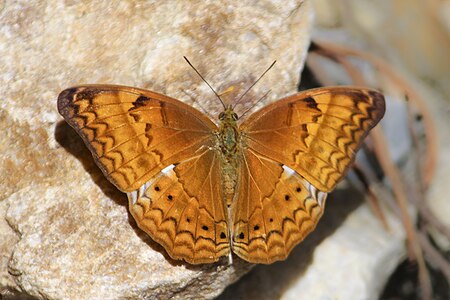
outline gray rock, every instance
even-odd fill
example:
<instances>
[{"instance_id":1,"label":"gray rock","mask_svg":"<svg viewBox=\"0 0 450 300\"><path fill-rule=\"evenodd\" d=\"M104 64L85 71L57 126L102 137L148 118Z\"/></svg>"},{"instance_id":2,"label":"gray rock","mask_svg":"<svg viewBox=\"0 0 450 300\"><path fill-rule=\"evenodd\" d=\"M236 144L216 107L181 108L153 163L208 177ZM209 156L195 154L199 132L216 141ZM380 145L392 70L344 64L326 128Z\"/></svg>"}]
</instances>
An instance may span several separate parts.
<instances>
[{"instance_id":1,"label":"gray rock","mask_svg":"<svg viewBox=\"0 0 450 300\"><path fill-rule=\"evenodd\" d=\"M190 298L212 298L250 269L251 265L237 260L231 267L225 263L201 266L192 266L169 259L163 249L139 230L126 209L126 196L115 189L103 176L79 137L62 119L56 111L56 97L63 88L84 83L112 83L144 87L191 103L196 99L194 106L207 108L213 116L220 108L220 104L209 89L183 60L183 54L188 57L219 93L233 87L232 91L223 96L226 101L231 101L246 88L277 58L277 64L248 95L239 109L250 107L268 90L272 90L267 102L295 92L307 50L312 24L312 14L310 4L299 0L279 1L232 1L225 5L216 1L207 1L194 4L183 1L76 2L68 1L55 6L41 1L33 1L3 4L0 14L0 87L2 98L0 108L0 137L0 226L1 230L0 293L6 297L31 296L42 299L78 299L131 298L135 299Z\"/></svg>"}]
</instances>

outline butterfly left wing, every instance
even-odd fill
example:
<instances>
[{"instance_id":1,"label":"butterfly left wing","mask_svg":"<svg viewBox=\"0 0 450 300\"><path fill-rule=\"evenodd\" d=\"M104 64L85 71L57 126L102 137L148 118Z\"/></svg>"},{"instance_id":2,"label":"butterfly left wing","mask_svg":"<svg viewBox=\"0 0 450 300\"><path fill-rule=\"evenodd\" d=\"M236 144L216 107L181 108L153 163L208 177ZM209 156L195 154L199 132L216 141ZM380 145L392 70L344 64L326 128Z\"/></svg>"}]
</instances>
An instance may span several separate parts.
<instances>
[{"instance_id":1,"label":"butterfly left wing","mask_svg":"<svg viewBox=\"0 0 450 300\"><path fill-rule=\"evenodd\" d=\"M362 143L364 138L383 116L385 111L385 104L383 95L376 91L367 88L347 87L328 87L304 91L268 105L255 113L240 125L245 145L261 155L290 167L321 191L328 192L332 190L340 179L345 175Z\"/></svg>"}]
</instances>

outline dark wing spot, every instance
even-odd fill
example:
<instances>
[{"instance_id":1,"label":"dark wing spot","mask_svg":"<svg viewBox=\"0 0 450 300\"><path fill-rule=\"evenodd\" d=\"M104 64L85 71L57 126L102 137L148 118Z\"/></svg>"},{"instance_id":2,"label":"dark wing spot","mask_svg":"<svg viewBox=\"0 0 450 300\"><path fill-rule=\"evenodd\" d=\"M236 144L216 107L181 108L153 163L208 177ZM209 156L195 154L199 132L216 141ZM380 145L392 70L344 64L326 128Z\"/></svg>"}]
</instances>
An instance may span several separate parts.
<instances>
[{"instance_id":1,"label":"dark wing spot","mask_svg":"<svg viewBox=\"0 0 450 300\"><path fill-rule=\"evenodd\" d=\"M269 218L271 219L268 221L273 222L273 218Z\"/></svg>"},{"instance_id":2,"label":"dark wing spot","mask_svg":"<svg viewBox=\"0 0 450 300\"><path fill-rule=\"evenodd\" d=\"M150 131L152 127L152 125L148 123L146 123L145 130L145 135L147 139L147 147L149 147L153 139L153 137L150 132Z\"/></svg>"},{"instance_id":3,"label":"dark wing spot","mask_svg":"<svg viewBox=\"0 0 450 300\"><path fill-rule=\"evenodd\" d=\"M142 157L141 157L137 159L138 165L139 165L143 168L147 169L149 166L149 162L145 159Z\"/></svg>"},{"instance_id":4,"label":"dark wing spot","mask_svg":"<svg viewBox=\"0 0 450 300\"><path fill-rule=\"evenodd\" d=\"M257 225L255 225L254 228L255 231L259 230L259 226Z\"/></svg>"},{"instance_id":5,"label":"dark wing spot","mask_svg":"<svg viewBox=\"0 0 450 300\"><path fill-rule=\"evenodd\" d=\"M169 200L173 200L173 196L172 195L168 195L167 198Z\"/></svg>"},{"instance_id":6,"label":"dark wing spot","mask_svg":"<svg viewBox=\"0 0 450 300\"><path fill-rule=\"evenodd\" d=\"M138 112L139 113L135 113L131 112L130 115L133 118L134 122L141 122L142 118L141 114ZM132 108L129 109L129 110L130 111Z\"/></svg>"},{"instance_id":7,"label":"dark wing spot","mask_svg":"<svg viewBox=\"0 0 450 300\"><path fill-rule=\"evenodd\" d=\"M94 88L87 88L87 89L80 91L76 96L77 100L83 99L88 100L92 100L94 97L102 92L101 90Z\"/></svg>"},{"instance_id":8,"label":"dark wing spot","mask_svg":"<svg viewBox=\"0 0 450 300\"><path fill-rule=\"evenodd\" d=\"M189 224L190 222L190 218L187 218L186 220Z\"/></svg>"},{"instance_id":9,"label":"dark wing spot","mask_svg":"<svg viewBox=\"0 0 450 300\"><path fill-rule=\"evenodd\" d=\"M225 233L223 232L221 232L220 237L221 239L225 239L226 237Z\"/></svg>"},{"instance_id":10,"label":"dark wing spot","mask_svg":"<svg viewBox=\"0 0 450 300\"><path fill-rule=\"evenodd\" d=\"M155 186L154 189L154 190L158 192L159 190L160 192L160 187L159 186Z\"/></svg>"},{"instance_id":11,"label":"dark wing spot","mask_svg":"<svg viewBox=\"0 0 450 300\"><path fill-rule=\"evenodd\" d=\"M132 103L134 107L140 107L145 106L145 102L146 102L150 100L151 99L145 96L141 95Z\"/></svg>"},{"instance_id":12,"label":"dark wing spot","mask_svg":"<svg viewBox=\"0 0 450 300\"><path fill-rule=\"evenodd\" d=\"M287 202L288 200L289 202L290 196L286 194L284 198Z\"/></svg>"},{"instance_id":13,"label":"dark wing spot","mask_svg":"<svg viewBox=\"0 0 450 300\"><path fill-rule=\"evenodd\" d=\"M239 235L240 240L241 239L245 239L243 238L245 237L243 232L242 231Z\"/></svg>"},{"instance_id":14,"label":"dark wing spot","mask_svg":"<svg viewBox=\"0 0 450 300\"><path fill-rule=\"evenodd\" d=\"M296 192L301 192L301 188L299 187L297 187L296 190Z\"/></svg>"},{"instance_id":15,"label":"dark wing spot","mask_svg":"<svg viewBox=\"0 0 450 300\"><path fill-rule=\"evenodd\" d=\"M203 230L207 231L209 228L205 225L203 225L202 228Z\"/></svg>"},{"instance_id":16,"label":"dark wing spot","mask_svg":"<svg viewBox=\"0 0 450 300\"><path fill-rule=\"evenodd\" d=\"M316 110L320 111L320 109L318 109L318 107L317 102L313 99L315 98L309 97L303 100L306 102L308 108L316 109Z\"/></svg>"}]
</instances>

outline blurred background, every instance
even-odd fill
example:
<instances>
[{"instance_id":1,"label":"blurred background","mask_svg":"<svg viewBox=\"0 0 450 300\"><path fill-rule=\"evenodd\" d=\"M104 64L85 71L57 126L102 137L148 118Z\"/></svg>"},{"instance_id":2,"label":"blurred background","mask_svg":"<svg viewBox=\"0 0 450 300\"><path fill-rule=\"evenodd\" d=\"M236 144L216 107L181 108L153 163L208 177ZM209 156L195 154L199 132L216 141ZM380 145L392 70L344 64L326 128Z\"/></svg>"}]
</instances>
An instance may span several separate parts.
<instances>
[{"instance_id":1,"label":"blurred background","mask_svg":"<svg viewBox=\"0 0 450 300\"><path fill-rule=\"evenodd\" d=\"M450 85L449 80L450 61L449 57L450 49L449 31L450 27L450 0L436 0L422 1L418 0L404 1L391 1L387 0L375 1L340 0L336 1L326 0L313 0L314 7L316 12L316 25L320 30L345 31L355 39L362 41L375 53L389 61L389 62L411 74L448 96Z\"/></svg>"}]
</instances>

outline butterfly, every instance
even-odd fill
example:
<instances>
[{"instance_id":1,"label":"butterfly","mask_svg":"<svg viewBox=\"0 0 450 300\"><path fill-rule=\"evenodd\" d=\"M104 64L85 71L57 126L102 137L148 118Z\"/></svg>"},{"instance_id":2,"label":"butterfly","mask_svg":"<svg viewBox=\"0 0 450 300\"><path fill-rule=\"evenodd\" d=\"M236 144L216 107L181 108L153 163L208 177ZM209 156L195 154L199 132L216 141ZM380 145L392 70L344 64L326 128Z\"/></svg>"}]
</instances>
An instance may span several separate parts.
<instances>
[{"instance_id":1,"label":"butterfly","mask_svg":"<svg viewBox=\"0 0 450 300\"><path fill-rule=\"evenodd\" d=\"M63 90L58 97L58 110L67 122L76 130L92 153L95 161L106 177L121 191L128 194L130 212L139 227L165 248L170 257L194 264L212 263L232 253L249 262L267 264L286 259L292 249L314 229L323 213L327 195L345 175L365 137L384 115L385 103L383 95L375 90L356 87L330 87L307 90L269 104L246 118L239 118L231 105L225 105L216 122L188 104L158 93L138 88L113 85L83 85Z\"/></svg>"}]
</instances>

